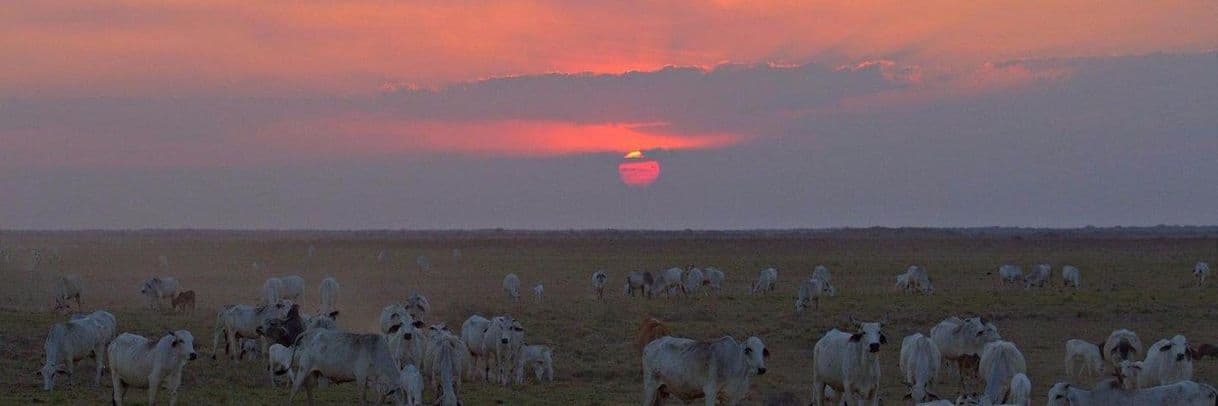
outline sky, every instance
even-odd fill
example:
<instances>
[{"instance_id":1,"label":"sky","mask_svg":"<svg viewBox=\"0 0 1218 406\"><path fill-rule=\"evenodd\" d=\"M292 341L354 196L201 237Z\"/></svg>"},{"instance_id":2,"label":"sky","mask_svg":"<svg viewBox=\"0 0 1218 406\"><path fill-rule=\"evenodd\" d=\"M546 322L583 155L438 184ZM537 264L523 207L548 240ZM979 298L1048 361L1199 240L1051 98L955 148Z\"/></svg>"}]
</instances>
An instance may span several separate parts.
<instances>
[{"instance_id":1,"label":"sky","mask_svg":"<svg viewBox=\"0 0 1218 406\"><path fill-rule=\"evenodd\" d=\"M0 229L220 228L413 229L513 228L726 229L894 226L1017 226L1218 225L1218 23L1218 3L1211 1L661 1L206 1L60 1L20 2L0 9ZM618 174L625 154L639 150L662 169L653 184L631 187Z\"/></svg>"}]
</instances>

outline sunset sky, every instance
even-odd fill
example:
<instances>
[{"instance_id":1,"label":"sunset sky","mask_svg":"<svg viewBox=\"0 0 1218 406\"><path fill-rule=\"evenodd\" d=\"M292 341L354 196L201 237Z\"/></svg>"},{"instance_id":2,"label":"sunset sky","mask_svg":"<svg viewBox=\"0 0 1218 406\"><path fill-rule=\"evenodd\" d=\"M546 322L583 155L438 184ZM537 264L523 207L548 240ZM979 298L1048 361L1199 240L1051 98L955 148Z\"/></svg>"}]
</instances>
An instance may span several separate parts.
<instances>
[{"instance_id":1,"label":"sunset sky","mask_svg":"<svg viewBox=\"0 0 1218 406\"><path fill-rule=\"evenodd\" d=\"M260 2L219 1L22 1L0 8L0 228L619 228L694 229L865 226L1038 226L1218 224L1218 2L1211 1L604 1L336 1ZM617 173L624 153L640 149L664 168L657 182L645 187L625 186Z\"/></svg>"}]
</instances>

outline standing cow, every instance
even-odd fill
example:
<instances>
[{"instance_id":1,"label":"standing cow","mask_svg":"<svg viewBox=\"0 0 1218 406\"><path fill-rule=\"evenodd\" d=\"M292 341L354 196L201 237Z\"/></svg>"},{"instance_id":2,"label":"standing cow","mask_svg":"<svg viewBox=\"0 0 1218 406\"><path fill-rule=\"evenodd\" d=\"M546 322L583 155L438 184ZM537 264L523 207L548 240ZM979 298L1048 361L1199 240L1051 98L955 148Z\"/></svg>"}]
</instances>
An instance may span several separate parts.
<instances>
[{"instance_id":1,"label":"standing cow","mask_svg":"<svg viewBox=\"0 0 1218 406\"><path fill-rule=\"evenodd\" d=\"M740 342L729 336L712 341L702 341L666 336L649 343L643 350L643 375L644 385L643 404L648 406L660 403L665 393L687 402L704 397L707 405L714 405L720 398L730 405L739 404L749 392L751 374L762 375L766 372L766 359L770 354L761 339L754 336Z\"/></svg>"},{"instance_id":2,"label":"standing cow","mask_svg":"<svg viewBox=\"0 0 1218 406\"><path fill-rule=\"evenodd\" d=\"M154 341L135 334L125 333L116 338L108 347L107 353L111 363L114 404L122 406L124 392L128 387L147 388L149 405L155 404L157 392L164 383L170 394L170 405L175 404L182 379L182 372L187 362L198 358L193 346L193 337L188 330L170 331L158 340Z\"/></svg>"},{"instance_id":3,"label":"standing cow","mask_svg":"<svg viewBox=\"0 0 1218 406\"><path fill-rule=\"evenodd\" d=\"M521 283L519 277L513 273L509 273L504 278L502 283L504 292L505 292L509 299L514 301L519 299L520 295L520 287Z\"/></svg>"},{"instance_id":4,"label":"standing cow","mask_svg":"<svg viewBox=\"0 0 1218 406\"><path fill-rule=\"evenodd\" d=\"M150 306L154 309L160 309L163 302L172 300L176 295L180 287L178 280L172 277L155 277L143 281L141 285L140 293L148 299Z\"/></svg>"},{"instance_id":5,"label":"standing cow","mask_svg":"<svg viewBox=\"0 0 1218 406\"><path fill-rule=\"evenodd\" d=\"M68 300L74 300L76 304L76 311L82 310L81 298L82 294L82 287L79 275L65 275L57 279L54 288L55 311L67 312L69 309Z\"/></svg>"},{"instance_id":6,"label":"standing cow","mask_svg":"<svg viewBox=\"0 0 1218 406\"><path fill-rule=\"evenodd\" d=\"M591 284L593 289L596 293L599 300L604 300L604 290L607 283L607 274L603 271L596 271L592 276Z\"/></svg>"},{"instance_id":7,"label":"standing cow","mask_svg":"<svg viewBox=\"0 0 1218 406\"><path fill-rule=\"evenodd\" d=\"M888 342L881 329L887 318L878 322L861 322L851 316L850 322L857 327L857 332L849 333L834 329L826 333L814 346L814 357L812 393L812 403L817 406L823 406L827 387L840 395L845 404L862 404L866 402L874 406L879 406L878 392L880 379L879 348Z\"/></svg>"}]
</instances>

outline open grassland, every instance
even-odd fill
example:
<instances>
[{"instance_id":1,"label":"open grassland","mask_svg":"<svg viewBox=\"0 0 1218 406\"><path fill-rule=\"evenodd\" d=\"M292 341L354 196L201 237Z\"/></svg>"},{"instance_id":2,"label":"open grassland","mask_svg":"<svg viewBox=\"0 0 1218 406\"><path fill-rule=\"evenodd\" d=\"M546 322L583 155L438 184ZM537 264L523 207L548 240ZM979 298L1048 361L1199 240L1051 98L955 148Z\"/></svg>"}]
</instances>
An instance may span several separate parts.
<instances>
[{"instance_id":1,"label":"open grassland","mask_svg":"<svg viewBox=\"0 0 1218 406\"><path fill-rule=\"evenodd\" d=\"M844 326L849 313L870 320L889 312L888 345L882 349L884 399L896 405L904 393L897 364L901 336L925 331L950 314L978 313L994 319L1005 339L1015 342L1027 357L1035 400L1040 403L1052 382L1064 380L1063 345L1071 337L1096 342L1118 327L1136 330L1146 344L1182 332L1194 343L1218 341L1218 288L1193 289L1190 269L1197 260L1218 261L1218 238L962 237L940 235L794 236L675 234L563 234L454 237L414 237L266 234L6 234L0 243L11 255L0 271L0 403L108 404L108 376L100 388L92 386L92 361L78 363L75 387L60 382L54 392L42 392L37 371L43 360L42 343L50 325L66 318L51 311L50 286L56 274L75 273L83 277L85 310L108 309L118 317L118 330L146 335L182 328L193 331L201 358L186 365L182 404L284 404L288 390L269 386L259 363L210 359L215 310L228 303L255 303L259 286L270 275L301 274L308 284L303 307L310 312L317 308L317 282L329 274L342 284L340 327L371 333L381 308L418 290L430 298L434 308L427 323L443 322L457 330L468 315L511 314L524 322L527 342L551 345L555 352L556 383L506 388L477 383L463 384L461 394L467 405L512 404L598 405L638 404L642 395L639 353L633 346L635 327L648 314L664 320L677 335L700 339L760 335L772 352L766 375L754 377L749 404L760 404L765 397L789 391L803 403L809 402L813 343L828 329ZM633 299L621 295L622 277L632 269L654 270L689 264L719 267L728 275L721 297ZM198 311L193 315L152 312L138 295L138 282L158 272L157 256L169 258L169 273L198 294ZM798 316L792 311L798 283L819 263L830 267L840 295L822 302L821 309ZM992 273L1002 263L1028 264L1054 263L1053 287L1041 290L1001 289ZM934 296L906 295L893 291L894 276L912 263L925 266L938 289ZM746 290L760 269L772 266L780 270L777 293L751 297ZM317 391L320 401L344 405L358 399L352 384ZM510 271L520 276L526 291L520 303L509 302L501 291L501 278ZM609 271L611 292L603 303L591 294L588 278L597 268ZM1081 268L1084 288L1078 292L1059 288L1062 263ZM1196 380L1218 384L1218 361L1198 360ZM533 303L527 288L538 282L546 284L544 303ZM46 259L31 273L27 253L39 247ZM147 395L139 389L128 392L128 402L141 405ZM432 269L422 272L414 261L421 254L430 259ZM937 391L954 396L958 390L952 379ZM380 250L389 252L385 263L375 260ZM452 248L462 249L460 261L452 259ZM307 258L308 246L316 246L316 256Z\"/></svg>"}]
</instances>

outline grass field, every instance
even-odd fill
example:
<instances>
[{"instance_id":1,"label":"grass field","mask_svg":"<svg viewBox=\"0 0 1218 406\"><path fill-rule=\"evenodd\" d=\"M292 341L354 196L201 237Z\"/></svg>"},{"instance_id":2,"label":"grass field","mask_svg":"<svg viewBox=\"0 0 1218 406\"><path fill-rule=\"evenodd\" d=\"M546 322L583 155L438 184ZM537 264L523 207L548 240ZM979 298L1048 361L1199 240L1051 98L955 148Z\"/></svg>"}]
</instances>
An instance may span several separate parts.
<instances>
[{"instance_id":1,"label":"grass field","mask_svg":"<svg viewBox=\"0 0 1218 406\"><path fill-rule=\"evenodd\" d=\"M184 404L284 404L288 390L269 387L258 363L210 359L215 310L225 304L255 302L261 281L272 275L301 274L309 284L303 305L309 312L317 307L317 282L330 274L342 284L340 326L353 331L375 331L380 308L417 290L428 296L434 307L428 323L443 322L457 329L470 314L510 314L524 321L527 342L551 345L555 352L556 382L507 389L483 384L465 384L460 392L466 405L513 404L594 405L638 404L641 396L640 360L632 336L640 320L649 314L666 321L676 335L699 339L760 336L772 352L766 375L754 377L749 404L759 404L768 396L790 391L803 403L809 402L813 343L828 329L845 326L848 314L874 320L889 312L888 345L882 349L884 399L896 405L904 393L897 365L900 337L928 329L947 316L972 312L994 319L1005 339L1015 342L1026 355L1036 402L1041 402L1051 383L1064 379L1063 343L1071 337L1096 342L1118 327L1134 329L1146 344L1182 332L1194 343L1218 341L1218 288L1193 289L1190 269L1197 260L1218 261L1218 238L1020 236L965 237L939 233L911 234L894 232L863 235L667 234L569 233L454 236L401 236L368 234L214 233L4 233L0 240L10 259L0 266L4 282L0 287L0 404L108 404L108 376L100 389L91 383L92 361L78 363L75 387L59 382L54 392L42 392L37 371L43 360L42 344L50 325L66 318L51 311L50 283L58 274L79 273L85 285L84 309L106 309L117 315L119 331L150 335L181 328L193 331L200 359L187 364L180 401ZM721 297L640 300L621 296L622 276L632 269L656 270L690 264L719 267L728 274ZM169 273L198 294L199 310L193 315L152 312L138 295L138 282L157 273L159 254L169 258ZM1039 262L1054 263L1054 285L1060 284L1059 265L1072 264L1082 269L1084 289L1002 290L991 272L1004 263L1027 265ZM820 310L796 316L792 309L798 282L818 263L830 267L840 295L823 302ZM922 264L930 273L938 289L934 296L904 295L892 290L894 276L911 264ZM507 301L500 288L503 275L517 273L526 288L540 281L546 286L544 303ZM781 270L776 294L750 297L746 290L759 269L772 266ZM324 403L345 404L358 400L352 385L340 385L317 392ZM601 303L588 288L591 272L607 269L612 293ZM1196 380L1218 383L1218 364L1209 359L1198 361ZM35 271L28 268L31 247L46 254ZM432 269L423 273L414 263L419 254L431 259ZM128 392L128 402L141 405L147 395L139 389ZM958 390L951 380L937 391L954 397ZM382 249L390 255L383 264L375 260ZM462 249L460 262L452 259L452 248ZM316 246L316 256L307 259L308 246Z\"/></svg>"}]
</instances>

